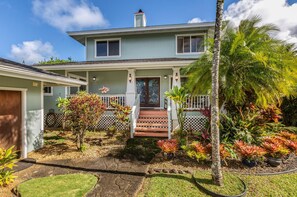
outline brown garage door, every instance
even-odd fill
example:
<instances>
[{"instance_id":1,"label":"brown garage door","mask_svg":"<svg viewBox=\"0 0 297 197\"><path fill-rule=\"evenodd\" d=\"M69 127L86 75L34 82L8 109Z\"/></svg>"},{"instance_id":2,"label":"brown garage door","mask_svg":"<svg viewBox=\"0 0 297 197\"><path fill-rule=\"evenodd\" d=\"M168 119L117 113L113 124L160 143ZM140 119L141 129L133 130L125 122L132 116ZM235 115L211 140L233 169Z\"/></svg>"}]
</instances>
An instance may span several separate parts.
<instances>
[{"instance_id":1,"label":"brown garage door","mask_svg":"<svg viewBox=\"0 0 297 197\"><path fill-rule=\"evenodd\" d=\"M13 145L15 146L17 150L21 150L21 125L22 121L21 104L21 92L19 91L12 91L0 90L0 147L3 148L8 148L12 146Z\"/></svg>"}]
</instances>

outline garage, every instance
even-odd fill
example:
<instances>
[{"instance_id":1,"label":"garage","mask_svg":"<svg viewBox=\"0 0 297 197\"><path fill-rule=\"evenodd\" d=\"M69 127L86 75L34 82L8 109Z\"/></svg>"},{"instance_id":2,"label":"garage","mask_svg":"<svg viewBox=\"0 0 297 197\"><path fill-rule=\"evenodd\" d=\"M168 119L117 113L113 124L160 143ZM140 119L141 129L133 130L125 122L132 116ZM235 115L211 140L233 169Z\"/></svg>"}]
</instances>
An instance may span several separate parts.
<instances>
[{"instance_id":1,"label":"garage","mask_svg":"<svg viewBox=\"0 0 297 197\"><path fill-rule=\"evenodd\" d=\"M14 145L16 150L21 151L22 145L22 91L0 90L0 143L2 148L8 148Z\"/></svg>"}]
</instances>

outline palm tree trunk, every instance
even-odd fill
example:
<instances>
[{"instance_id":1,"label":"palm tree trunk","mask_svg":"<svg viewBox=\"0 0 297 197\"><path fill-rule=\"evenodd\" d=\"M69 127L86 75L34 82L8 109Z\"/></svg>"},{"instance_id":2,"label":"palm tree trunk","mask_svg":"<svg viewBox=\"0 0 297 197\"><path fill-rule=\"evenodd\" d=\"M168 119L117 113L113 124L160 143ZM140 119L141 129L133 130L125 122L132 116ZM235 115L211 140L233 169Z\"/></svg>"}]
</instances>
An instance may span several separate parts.
<instances>
[{"instance_id":1,"label":"palm tree trunk","mask_svg":"<svg viewBox=\"0 0 297 197\"><path fill-rule=\"evenodd\" d=\"M214 36L214 53L213 57L212 76L212 83L211 106L211 125L212 147L212 177L214 184L221 186L223 183L223 178L221 169L220 148L219 124L219 74L220 52L220 47L221 43L220 38L221 38L222 18L223 12L224 0L217 0L216 15L216 20Z\"/></svg>"}]
</instances>

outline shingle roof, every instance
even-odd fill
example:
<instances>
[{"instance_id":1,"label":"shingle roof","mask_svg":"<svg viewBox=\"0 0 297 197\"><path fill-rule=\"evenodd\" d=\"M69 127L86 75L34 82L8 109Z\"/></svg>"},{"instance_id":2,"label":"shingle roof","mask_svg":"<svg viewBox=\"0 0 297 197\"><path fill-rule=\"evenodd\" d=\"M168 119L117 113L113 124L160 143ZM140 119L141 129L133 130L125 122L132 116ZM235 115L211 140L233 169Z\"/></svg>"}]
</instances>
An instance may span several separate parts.
<instances>
[{"instance_id":1,"label":"shingle roof","mask_svg":"<svg viewBox=\"0 0 297 197\"><path fill-rule=\"evenodd\" d=\"M58 74L41 69L31 66L23 64L17 62L2 58L0 58L0 64L24 70L38 73L46 74L52 76L67 77Z\"/></svg>"},{"instance_id":2,"label":"shingle roof","mask_svg":"<svg viewBox=\"0 0 297 197\"><path fill-rule=\"evenodd\" d=\"M49 66L53 66L62 65L66 67L69 65L95 64L111 64L132 63L151 62L158 62L183 61L193 61L198 59L196 58L149 58L145 59L132 59L114 60L109 60L91 61L86 61L70 62L59 64L39 64L33 65L38 67Z\"/></svg>"}]
</instances>

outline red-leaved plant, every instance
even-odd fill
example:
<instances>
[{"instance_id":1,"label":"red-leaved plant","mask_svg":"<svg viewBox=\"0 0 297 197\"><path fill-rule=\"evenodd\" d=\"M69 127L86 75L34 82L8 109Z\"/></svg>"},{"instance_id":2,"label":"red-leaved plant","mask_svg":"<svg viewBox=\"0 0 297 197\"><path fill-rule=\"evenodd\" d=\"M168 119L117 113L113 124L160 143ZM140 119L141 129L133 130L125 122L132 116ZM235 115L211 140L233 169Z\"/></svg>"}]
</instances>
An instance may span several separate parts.
<instances>
[{"instance_id":1,"label":"red-leaved plant","mask_svg":"<svg viewBox=\"0 0 297 197\"><path fill-rule=\"evenodd\" d=\"M176 139L173 139L169 140L159 140L157 143L158 147L163 151L161 152L168 153L176 153L176 152L178 149L178 143Z\"/></svg>"},{"instance_id":2,"label":"red-leaved plant","mask_svg":"<svg viewBox=\"0 0 297 197\"><path fill-rule=\"evenodd\" d=\"M290 154L290 150L288 146L291 146L291 141L292 143L293 141L287 139L279 136L274 136L270 137L265 137L263 141L262 146L267 152L268 155L274 158L283 158L289 154ZM294 143L293 144L293 146L290 148L294 148Z\"/></svg>"},{"instance_id":3,"label":"red-leaved plant","mask_svg":"<svg viewBox=\"0 0 297 197\"><path fill-rule=\"evenodd\" d=\"M264 149L261 147L254 145L250 145L245 143L245 142L239 140L234 142L234 147L236 151L242 159L245 159L249 161L257 161L263 158L263 157L266 153L265 149Z\"/></svg>"}]
</instances>

